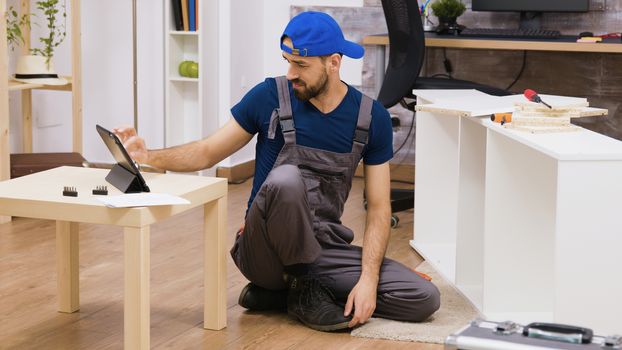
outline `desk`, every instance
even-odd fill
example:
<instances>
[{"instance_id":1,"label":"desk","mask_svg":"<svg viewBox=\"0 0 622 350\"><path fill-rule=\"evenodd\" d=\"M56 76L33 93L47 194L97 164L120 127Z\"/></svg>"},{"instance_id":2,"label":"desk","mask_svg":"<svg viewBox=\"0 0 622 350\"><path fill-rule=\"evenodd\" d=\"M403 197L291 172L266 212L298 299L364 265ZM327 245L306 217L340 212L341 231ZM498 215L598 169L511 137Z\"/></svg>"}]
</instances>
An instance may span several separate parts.
<instances>
[{"instance_id":1,"label":"desk","mask_svg":"<svg viewBox=\"0 0 622 350\"><path fill-rule=\"evenodd\" d=\"M622 41L619 39L605 39L600 43L576 43L576 36L566 36L556 39L544 39L540 40L530 39L498 39L463 37L447 35L438 35L434 33L425 33L425 47L471 49L504 50L522 50L545 51L570 52L605 53L622 53ZM375 72L375 83L378 92L383 80L385 69L386 46L390 45L388 35L372 35L364 37L362 43L365 45L377 45Z\"/></svg>"},{"instance_id":2,"label":"desk","mask_svg":"<svg viewBox=\"0 0 622 350\"><path fill-rule=\"evenodd\" d=\"M504 128L485 117L470 117L445 114L425 107L435 102L452 99L455 106L464 105L466 111L495 103L488 103L483 93L473 90L419 90L412 92L418 97L416 143L417 150L414 235L411 245L451 282L489 318L495 320L511 320L523 323L536 321L570 323L592 328L600 334L622 333L618 315L622 312L622 278L619 251L622 241L618 210L622 191L622 142L584 129L574 132L547 134L533 134ZM511 99L515 96L492 99Z\"/></svg>"},{"instance_id":3,"label":"desk","mask_svg":"<svg viewBox=\"0 0 622 350\"><path fill-rule=\"evenodd\" d=\"M144 178L153 192L169 193L189 200L192 204L184 205L129 208L107 208L90 193L97 185L104 185L108 170L72 167L62 167L6 181L0 183L0 214L51 220L56 220L56 263L59 312L71 313L79 310L79 222L124 226L124 273L125 277L124 298L124 349L150 349L150 225L198 206L204 206L204 328L218 330L226 327L226 212L227 184L226 179L185 175L144 173ZM79 197L62 197L62 186L75 186ZM108 186L110 196L121 194L116 188Z\"/></svg>"}]
</instances>

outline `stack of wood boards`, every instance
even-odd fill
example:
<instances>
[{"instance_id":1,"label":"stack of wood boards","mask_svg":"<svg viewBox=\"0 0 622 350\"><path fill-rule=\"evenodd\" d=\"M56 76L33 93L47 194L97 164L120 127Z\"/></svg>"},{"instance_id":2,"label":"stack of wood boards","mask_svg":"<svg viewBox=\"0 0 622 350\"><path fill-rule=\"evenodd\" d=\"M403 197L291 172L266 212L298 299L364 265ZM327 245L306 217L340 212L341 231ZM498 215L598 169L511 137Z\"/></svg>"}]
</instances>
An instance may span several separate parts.
<instances>
[{"instance_id":1,"label":"stack of wood boards","mask_svg":"<svg viewBox=\"0 0 622 350\"><path fill-rule=\"evenodd\" d=\"M593 108L589 108L589 104L586 98L572 98L557 96L549 96L542 99L552 107L550 108L543 104L526 101L516 102L512 118L512 122L504 125L507 129L508 128L535 133L543 133L562 132L577 131L581 128L570 123L572 118L578 118L587 116L602 115L606 115L608 111Z\"/></svg>"},{"instance_id":2,"label":"stack of wood boards","mask_svg":"<svg viewBox=\"0 0 622 350\"><path fill-rule=\"evenodd\" d=\"M607 109L590 107L586 98L582 98L540 94L543 101L552 106L552 110L542 104L530 102L521 94L500 97L488 95L474 90L456 90L451 93L455 95L450 98L446 98L446 91L438 90L438 95L444 98L434 98L436 90L414 90L415 95L420 91L425 98L416 107L416 111L436 113L449 116L466 117L484 117L487 121L493 113L512 113L512 123L504 123L503 127L534 133L544 133L573 131L578 130L578 126L571 124L571 119L575 118L599 116L605 116L609 113Z\"/></svg>"}]
</instances>

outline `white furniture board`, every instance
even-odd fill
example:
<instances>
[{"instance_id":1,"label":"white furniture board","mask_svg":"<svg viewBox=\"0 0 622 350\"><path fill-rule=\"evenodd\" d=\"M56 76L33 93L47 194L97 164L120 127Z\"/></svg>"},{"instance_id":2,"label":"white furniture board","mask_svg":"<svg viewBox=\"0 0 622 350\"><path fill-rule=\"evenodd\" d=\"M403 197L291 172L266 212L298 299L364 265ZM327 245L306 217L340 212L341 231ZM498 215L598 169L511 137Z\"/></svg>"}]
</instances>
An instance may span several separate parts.
<instances>
[{"instance_id":1,"label":"white furniture board","mask_svg":"<svg viewBox=\"0 0 622 350\"><path fill-rule=\"evenodd\" d=\"M538 150L558 160L622 160L622 142L598 133L582 128L579 131L571 132L547 133L537 134L506 128L489 120L483 120L484 125L491 130L495 131Z\"/></svg>"},{"instance_id":2,"label":"white furniture board","mask_svg":"<svg viewBox=\"0 0 622 350\"><path fill-rule=\"evenodd\" d=\"M560 322L590 327L600 334L622 333L622 324L618 319L622 309L622 276L619 272L622 262L618 254L622 241L622 232L616 222L618 202L622 192L622 142L581 128L576 132L537 134L508 129L486 117L465 117L465 113L479 113L486 108L473 101L490 99L476 90L416 90L418 108L415 231L410 245L435 267L490 319L526 322L539 321ZM541 96L547 102L565 101L570 104L586 104L585 99ZM524 97L516 95L502 98L491 97L498 106L511 105ZM582 114L605 115L607 110L585 107ZM446 106L456 107L449 114ZM477 108L470 111L464 104Z\"/></svg>"}]
</instances>

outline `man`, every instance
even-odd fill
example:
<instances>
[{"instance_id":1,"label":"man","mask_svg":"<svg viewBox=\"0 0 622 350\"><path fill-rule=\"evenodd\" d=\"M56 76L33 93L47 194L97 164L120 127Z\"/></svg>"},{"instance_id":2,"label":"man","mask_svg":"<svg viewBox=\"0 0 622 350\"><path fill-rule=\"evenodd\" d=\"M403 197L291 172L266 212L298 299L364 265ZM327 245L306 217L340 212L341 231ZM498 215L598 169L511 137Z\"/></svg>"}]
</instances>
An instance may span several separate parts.
<instances>
[{"instance_id":1,"label":"man","mask_svg":"<svg viewBox=\"0 0 622 350\"><path fill-rule=\"evenodd\" d=\"M304 12L293 18L286 27L280 40L283 58L290 64L286 77L269 78L256 86L231 110L234 118L212 136L200 141L162 150L147 150L144 142L132 128L115 129L132 157L138 162L173 171L194 171L210 167L241 148L257 133L255 176L244 226L238 233L231 254L238 268L251 282L242 291L238 304L251 310L286 309L290 315L312 328L324 331L338 330L364 323L373 315L403 321L422 321L438 309L440 301L438 289L431 283L401 264L384 258L390 227L390 175L388 162L392 157L392 132L389 114L381 105L340 80L339 71L343 55L360 59L365 51L360 45L346 40L334 19L324 13ZM366 226L362 248L351 244L353 232L341 224L340 219L355 169L362 157L364 163L366 196L368 201Z\"/></svg>"}]
</instances>

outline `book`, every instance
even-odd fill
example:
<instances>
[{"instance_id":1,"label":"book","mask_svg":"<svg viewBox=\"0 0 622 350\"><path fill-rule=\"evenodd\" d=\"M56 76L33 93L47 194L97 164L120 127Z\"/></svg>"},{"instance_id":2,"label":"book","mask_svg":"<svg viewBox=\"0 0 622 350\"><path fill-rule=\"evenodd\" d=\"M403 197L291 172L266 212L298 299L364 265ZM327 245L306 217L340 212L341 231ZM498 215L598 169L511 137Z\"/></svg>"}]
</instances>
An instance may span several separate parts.
<instances>
[{"instance_id":1,"label":"book","mask_svg":"<svg viewBox=\"0 0 622 350\"><path fill-rule=\"evenodd\" d=\"M199 0L195 0L195 6L196 4L195 13L195 28L198 32L199 16Z\"/></svg>"},{"instance_id":2,"label":"book","mask_svg":"<svg viewBox=\"0 0 622 350\"><path fill-rule=\"evenodd\" d=\"M183 30L185 31L189 31L189 26L188 7L188 0L180 0L181 2L181 10L182 14Z\"/></svg>"},{"instance_id":3,"label":"book","mask_svg":"<svg viewBox=\"0 0 622 350\"><path fill-rule=\"evenodd\" d=\"M172 0L171 13L172 14L175 27L175 30L179 31L183 30L183 26L181 10L181 5L180 0Z\"/></svg>"},{"instance_id":4,"label":"book","mask_svg":"<svg viewBox=\"0 0 622 350\"><path fill-rule=\"evenodd\" d=\"M195 18L196 18L195 14L196 8L195 0L187 0L188 2L188 9L189 29L191 31L196 31L196 23Z\"/></svg>"}]
</instances>

